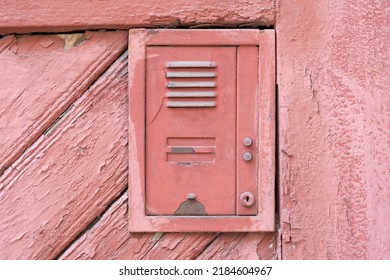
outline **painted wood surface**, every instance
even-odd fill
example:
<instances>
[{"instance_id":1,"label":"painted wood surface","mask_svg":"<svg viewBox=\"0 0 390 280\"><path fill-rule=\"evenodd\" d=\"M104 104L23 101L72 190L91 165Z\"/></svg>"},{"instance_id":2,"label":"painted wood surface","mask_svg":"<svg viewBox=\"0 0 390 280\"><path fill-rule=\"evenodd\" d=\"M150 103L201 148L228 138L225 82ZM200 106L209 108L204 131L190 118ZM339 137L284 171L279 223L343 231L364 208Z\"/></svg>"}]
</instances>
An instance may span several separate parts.
<instances>
[{"instance_id":1,"label":"painted wood surface","mask_svg":"<svg viewBox=\"0 0 390 280\"><path fill-rule=\"evenodd\" d=\"M1 178L0 201L0 258L23 259L41 259L54 258L106 208L109 203L123 191L127 183L127 117L124 113L127 108L127 54L120 57L80 98L73 102L69 110L53 123L51 132L43 134L21 155L10 169ZM122 41L120 49L126 46L126 37L118 33L114 38ZM106 49L110 49L110 34L106 42ZM63 73L58 71L57 76L61 79ZM31 36L31 40L36 40L35 36ZM35 72L30 73L35 76Z\"/></svg>"},{"instance_id":2,"label":"painted wood surface","mask_svg":"<svg viewBox=\"0 0 390 280\"><path fill-rule=\"evenodd\" d=\"M52 32L91 29L127 29L137 27L184 27L189 26L193 27L216 26L239 26L243 27L254 26L269 26L274 24L275 14L275 4L273 0L247 0L243 1L229 0L222 1L206 0L153 0L135 1L121 0L95 1L92 6L90 1L80 1L64 0L60 3L55 1L40 0L32 2L17 0L2 0L0 11L0 34L36 32Z\"/></svg>"},{"instance_id":3,"label":"painted wood surface","mask_svg":"<svg viewBox=\"0 0 390 280\"><path fill-rule=\"evenodd\" d=\"M125 49L127 36L125 32L87 32L76 34L21 36L6 36L0 40L0 171L0 175L33 143L38 139L42 133L50 133L49 127L92 83Z\"/></svg>"},{"instance_id":4,"label":"painted wood surface","mask_svg":"<svg viewBox=\"0 0 390 280\"><path fill-rule=\"evenodd\" d=\"M65 191L50 203L42 190L34 197L38 184L31 190L30 180L42 178L39 171L37 163L46 153L35 154L36 160L25 160L37 146L30 147L19 157L22 164L10 173L13 177L4 185L5 173L0 178L0 217L1 235L0 258L51 258L59 256L65 258L151 258L165 254L173 258L211 258L238 257L273 258L277 255L284 259L355 258L388 259L390 255L390 203L389 124L390 120L389 97L389 59L390 9L388 1L332 1L328 0L310 1L293 1L277 0L275 7L272 1L263 1L273 6L269 9L254 5L245 6L248 12L240 11L237 2L224 1L233 8L232 19L219 17L224 11L202 15L197 9L181 7L173 17L168 16L166 10L152 14L124 11L134 20L132 24L125 19L122 27L181 26L181 19L188 26L215 24L228 25L244 24L250 26L270 11L276 12L278 92L279 104L279 177L281 236L279 246L273 245L280 234L201 234L189 235L171 234L127 235L126 221L120 217L126 217L126 182L121 180L114 196L100 200L104 205L92 215L91 208L74 207L70 204L63 208L60 203L74 199L76 205L93 194L98 197L98 184L82 185L86 192L73 193L77 188L68 183L83 170L94 170L104 162L100 156L94 156L98 149L92 144L88 157L76 164L69 157L70 150L66 149L63 157L54 157L68 172L68 176L56 177L62 170L54 169L43 166L42 171L51 173L41 185L52 192ZM2 1L0 33L7 33L68 30L114 26L107 23L107 10L97 16L93 25L88 25L83 15L89 13L88 9L67 9L58 14L40 10L20 1ZM126 113L125 100L106 97L105 103L115 107L105 118L97 119L98 112L89 110L77 120L86 127L99 120L102 128L109 128L109 137L121 132L126 121L107 122L113 115ZM107 168L107 185L112 184L117 170L127 170L126 146L115 152L125 164L117 168ZM64 137L57 137L48 151L61 153L68 144ZM201 245L180 251L174 249L192 242ZM49 207L54 207L55 218L43 216ZM65 119L51 135L64 130ZM65 227L78 228L75 232L66 232ZM68 113L67 118L74 117L75 107ZM48 184L48 180L54 176L59 181ZM19 217L21 226L11 220ZM90 132L91 138L95 139L100 137ZM32 199L24 198L25 191ZM66 159L75 166L65 164ZM229 240L238 246L231 247ZM9 209L3 208L3 200ZM13 76L21 75L20 71Z\"/></svg>"},{"instance_id":5,"label":"painted wood surface","mask_svg":"<svg viewBox=\"0 0 390 280\"><path fill-rule=\"evenodd\" d=\"M58 40L57 47L51 51L57 53L57 58L51 58L48 63L69 66L65 58L71 51L77 59L69 60L73 64L80 60L82 65L86 64L79 75L67 76L66 83L73 84L67 79L80 80L84 71L91 71L89 52L93 54L98 46L101 53L111 53L110 61L99 68L100 75L87 78L89 87L85 86L72 96L72 100L61 111L42 96L33 104L47 108L54 115L30 145L26 144L11 166L0 177L0 259L205 259L219 259L276 258L275 234L271 233L248 234L184 233L131 234L128 229L127 180L128 163L127 146L128 115L127 98L127 52L123 53L126 48L127 38L122 32L98 32L99 40L87 48L84 44L65 50L66 42L54 35L44 35L22 36L27 47L42 41ZM39 75L37 68L22 68L24 61L17 60L13 63L16 70L12 74L16 77L17 69L25 69L24 77L30 78L26 86L33 84ZM29 53L24 56L32 65L37 60L38 67L43 55L35 55L31 48ZM53 89L61 86L55 83L64 79L61 70L51 76ZM70 95L66 87L59 92L46 91L59 98ZM27 90L20 98L25 107L31 106ZM5 97L4 92L9 92L12 100L21 91L3 90L1 96ZM105 61L105 56L96 54L96 63ZM10 82L2 88L12 89L14 84ZM12 115L9 110L10 115L3 119L2 126ZM42 51L49 56L49 51ZM229 247L221 248L228 243Z\"/></svg>"},{"instance_id":6,"label":"painted wood surface","mask_svg":"<svg viewBox=\"0 0 390 280\"><path fill-rule=\"evenodd\" d=\"M390 78L390 1L332 1L328 0L314 1L290 1L278 0L278 19L276 24L278 52L277 51L279 98L279 146L282 249L284 259L390 259Z\"/></svg>"},{"instance_id":7,"label":"painted wood surface","mask_svg":"<svg viewBox=\"0 0 390 280\"><path fill-rule=\"evenodd\" d=\"M276 239L273 233L266 234L262 233L177 233L129 233L127 220L127 194L123 194L104 214L98 222L89 230L72 244L60 257L60 259L182 259L186 260L191 259L276 259Z\"/></svg>"}]
</instances>

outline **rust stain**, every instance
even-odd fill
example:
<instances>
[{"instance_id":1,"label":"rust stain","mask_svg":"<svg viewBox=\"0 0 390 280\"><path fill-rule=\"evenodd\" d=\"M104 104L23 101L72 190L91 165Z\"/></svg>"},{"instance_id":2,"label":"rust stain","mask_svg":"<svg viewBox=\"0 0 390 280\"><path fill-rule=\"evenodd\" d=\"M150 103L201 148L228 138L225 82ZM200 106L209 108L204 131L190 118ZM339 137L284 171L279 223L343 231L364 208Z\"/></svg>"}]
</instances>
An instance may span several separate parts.
<instances>
[{"instance_id":1,"label":"rust stain","mask_svg":"<svg viewBox=\"0 0 390 280\"><path fill-rule=\"evenodd\" d=\"M201 162L196 162L184 161L180 161L182 162L177 162L178 165L185 167L190 167L200 165L203 163Z\"/></svg>"},{"instance_id":2,"label":"rust stain","mask_svg":"<svg viewBox=\"0 0 390 280\"><path fill-rule=\"evenodd\" d=\"M149 31L148 29L147 35L151 35L155 34L159 32L159 30L155 29L150 29Z\"/></svg>"},{"instance_id":3,"label":"rust stain","mask_svg":"<svg viewBox=\"0 0 390 280\"><path fill-rule=\"evenodd\" d=\"M203 204L197 200L192 200L188 199L180 204L179 208L175 211L174 215L183 216L203 216L208 215Z\"/></svg>"},{"instance_id":4,"label":"rust stain","mask_svg":"<svg viewBox=\"0 0 390 280\"><path fill-rule=\"evenodd\" d=\"M171 147L171 152L173 153L177 153L182 154L195 153L195 152L194 148L190 147Z\"/></svg>"},{"instance_id":5,"label":"rust stain","mask_svg":"<svg viewBox=\"0 0 390 280\"><path fill-rule=\"evenodd\" d=\"M58 36L64 40L64 50L66 51L74 47L80 46L81 45L88 40L85 36L85 34L83 33L74 33L72 34L59 34Z\"/></svg>"}]
</instances>

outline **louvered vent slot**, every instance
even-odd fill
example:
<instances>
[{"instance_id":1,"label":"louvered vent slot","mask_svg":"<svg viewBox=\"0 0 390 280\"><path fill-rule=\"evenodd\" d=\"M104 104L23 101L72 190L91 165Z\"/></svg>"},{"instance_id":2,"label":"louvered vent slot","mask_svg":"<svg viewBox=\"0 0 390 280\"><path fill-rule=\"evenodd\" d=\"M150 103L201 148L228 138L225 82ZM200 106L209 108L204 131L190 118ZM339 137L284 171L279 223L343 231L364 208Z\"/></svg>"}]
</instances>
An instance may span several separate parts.
<instances>
[{"instance_id":1,"label":"louvered vent slot","mask_svg":"<svg viewBox=\"0 0 390 280\"><path fill-rule=\"evenodd\" d=\"M167 108L209 108L216 107L216 103L215 99L216 95L215 89L217 85L216 82L216 63L212 61L172 61L167 64L167 70L166 74L167 84L167 94L168 100L166 104Z\"/></svg>"}]
</instances>

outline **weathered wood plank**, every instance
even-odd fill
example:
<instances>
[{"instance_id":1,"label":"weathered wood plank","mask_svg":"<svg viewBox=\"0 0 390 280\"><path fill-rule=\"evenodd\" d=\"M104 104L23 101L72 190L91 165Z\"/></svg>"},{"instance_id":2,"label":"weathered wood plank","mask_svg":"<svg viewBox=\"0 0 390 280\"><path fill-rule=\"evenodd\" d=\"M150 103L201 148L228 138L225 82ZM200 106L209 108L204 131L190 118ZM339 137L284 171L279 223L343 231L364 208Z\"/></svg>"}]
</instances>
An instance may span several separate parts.
<instances>
[{"instance_id":1,"label":"weathered wood plank","mask_svg":"<svg viewBox=\"0 0 390 280\"><path fill-rule=\"evenodd\" d=\"M281 231L282 235L281 243L283 259L390 259L390 94L390 1L328 1L294 0L290 1L279 1L280 14L276 25L278 50L277 57L279 100L279 155Z\"/></svg>"},{"instance_id":2,"label":"weathered wood plank","mask_svg":"<svg viewBox=\"0 0 390 280\"><path fill-rule=\"evenodd\" d=\"M0 171L0 175L10 166L23 151L35 141L62 112L89 87L94 80L123 52L127 45L127 32L87 32L83 34L19 36L8 36L0 39Z\"/></svg>"},{"instance_id":3,"label":"weathered wood plank","mask_svg":"<svg viewBox=\"0 0 390 280\"><path fill-rule=\"evenodd\" d=\"M195 259L203 260L212 259L239 260L276 259L276 244L275 233L224 233L217 237L215 241L208 246L206 250Z\"/></svg>"},{"instance_id":4,"label":"weathered wood plank","mask_svg":"<svg viewBox=\"0 0 390 280\"><path fill-rule=\"evenodd\" d=\"M247 234L231 233L227 234L211 233L157 233L153 234L149 233L128 233L127 210L127 194L125 194L109 209L95 225L68 248L60 258L63 259L182 259L186 260L191 259L276 259L276 245L275 234L271 233L251 233Z\"/></svg>"},{"instance_id":5,"label":"weathered wood plank","mask_svg":"<svg viewBox=\"0 0 390 280\"><path fill-rule=\"evenodd\" d=\"M133 1L123 0L93 1L81 1L63 0L60 4L54 1L40 0L31 2L18 0L2 0L0 14L0 34L35 32L52 32L88 29L127 29L132 27L173 26L213 25L218 26L246 26L273 25L275 16L275 5L273 0L248 0L244 1L228 0L223 1L203 0L192 1L186 0L165 1L155 0Z\"/></svg>"},{"instance_id":6,"label":"weathered wood plank","mask_svg":"<svg viewBox=\"0 0 390 280\"><path fill-rule=\"evenodd\" d=\"M144 258L145 259L184 259L182 260L195 259L220 233L165 233L161 238L157 244L152 248Z\"/></svg>"},{"instance_id":7,"label":"weathered wood plank","mask_svg":"<svg viewBox=\"0 0 390 280\"><path fill-rule=\"evenodd\" d=\"M99 222L69 247L60 258L63 259L193 259L200 254L215 237L219 235L217 233L197 234L163 233L131 233L128 231L127 210L127 193L117 201L103 216Z\"/></svg>"},{"instance_id":8,"label":"weathered wood plank","mask_svg":"<svg viewBox=\"0 0 390 280\"><path fill-rule=\"evenodd\" d=\"M53 128L50 134L42 135L15 163L7 176L1 179L0 200L0 259L50 259L56 256L78 235L126 188L127 180L127 113L127 67L127 54L123 54L99 79L91 88L76 101L66 115L57 122L57 128Z\"/></svg>"},{"instance_id":9,"label":"weathered wood plank","mask_svg":"<svg viewBox=\"0 0 390 280\"><path fill-rule=\"evenodd\" d=\"M127 258L132 259L142 259L143 257L157 241L153 238L154 234L131 234L128 232L127 211L127 193L121 197L106 211L102 217L90 230L86 232L69 247L60 257L60 259L123 259Z\"/></svg>"}]
</instances>

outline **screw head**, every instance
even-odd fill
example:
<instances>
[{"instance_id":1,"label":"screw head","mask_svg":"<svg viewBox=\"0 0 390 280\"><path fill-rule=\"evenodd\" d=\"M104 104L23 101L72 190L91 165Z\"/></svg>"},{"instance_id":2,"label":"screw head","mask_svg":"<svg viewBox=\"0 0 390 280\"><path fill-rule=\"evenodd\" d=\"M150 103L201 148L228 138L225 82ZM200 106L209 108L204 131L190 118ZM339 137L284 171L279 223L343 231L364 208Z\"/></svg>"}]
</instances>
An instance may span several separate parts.
<instances>
[{"instance_id":1,"label":"screw head","mask_svg":"<svg viewBox=\"0 0 390 280\"><path fill-rule=\"evenodd\" d=\"M247 147L250 147L253 143L253 141L251 137L245 137L243 140L243 145Z\"/></svg>"},{"instance_id":2,"label":"screw head","mask_svg":"<svg viewBox=\"0 0 390 280\"><path fill-rule=\"evenodd\" d=\"M196 194L194 193L188 193L186 197L187 197L188 200L195 200L196 198Z\"/></svg>"},{"instance_id":3,"label":"screw head","mask_svg":"<svg viewBox=\"0 0 390 280\"><path fill-rule=\"evenodd\" d=\"M252 160L253 156L250 152L244 152L242 156L244 160L248 162Z\"/></svg>"}]
</instances>

